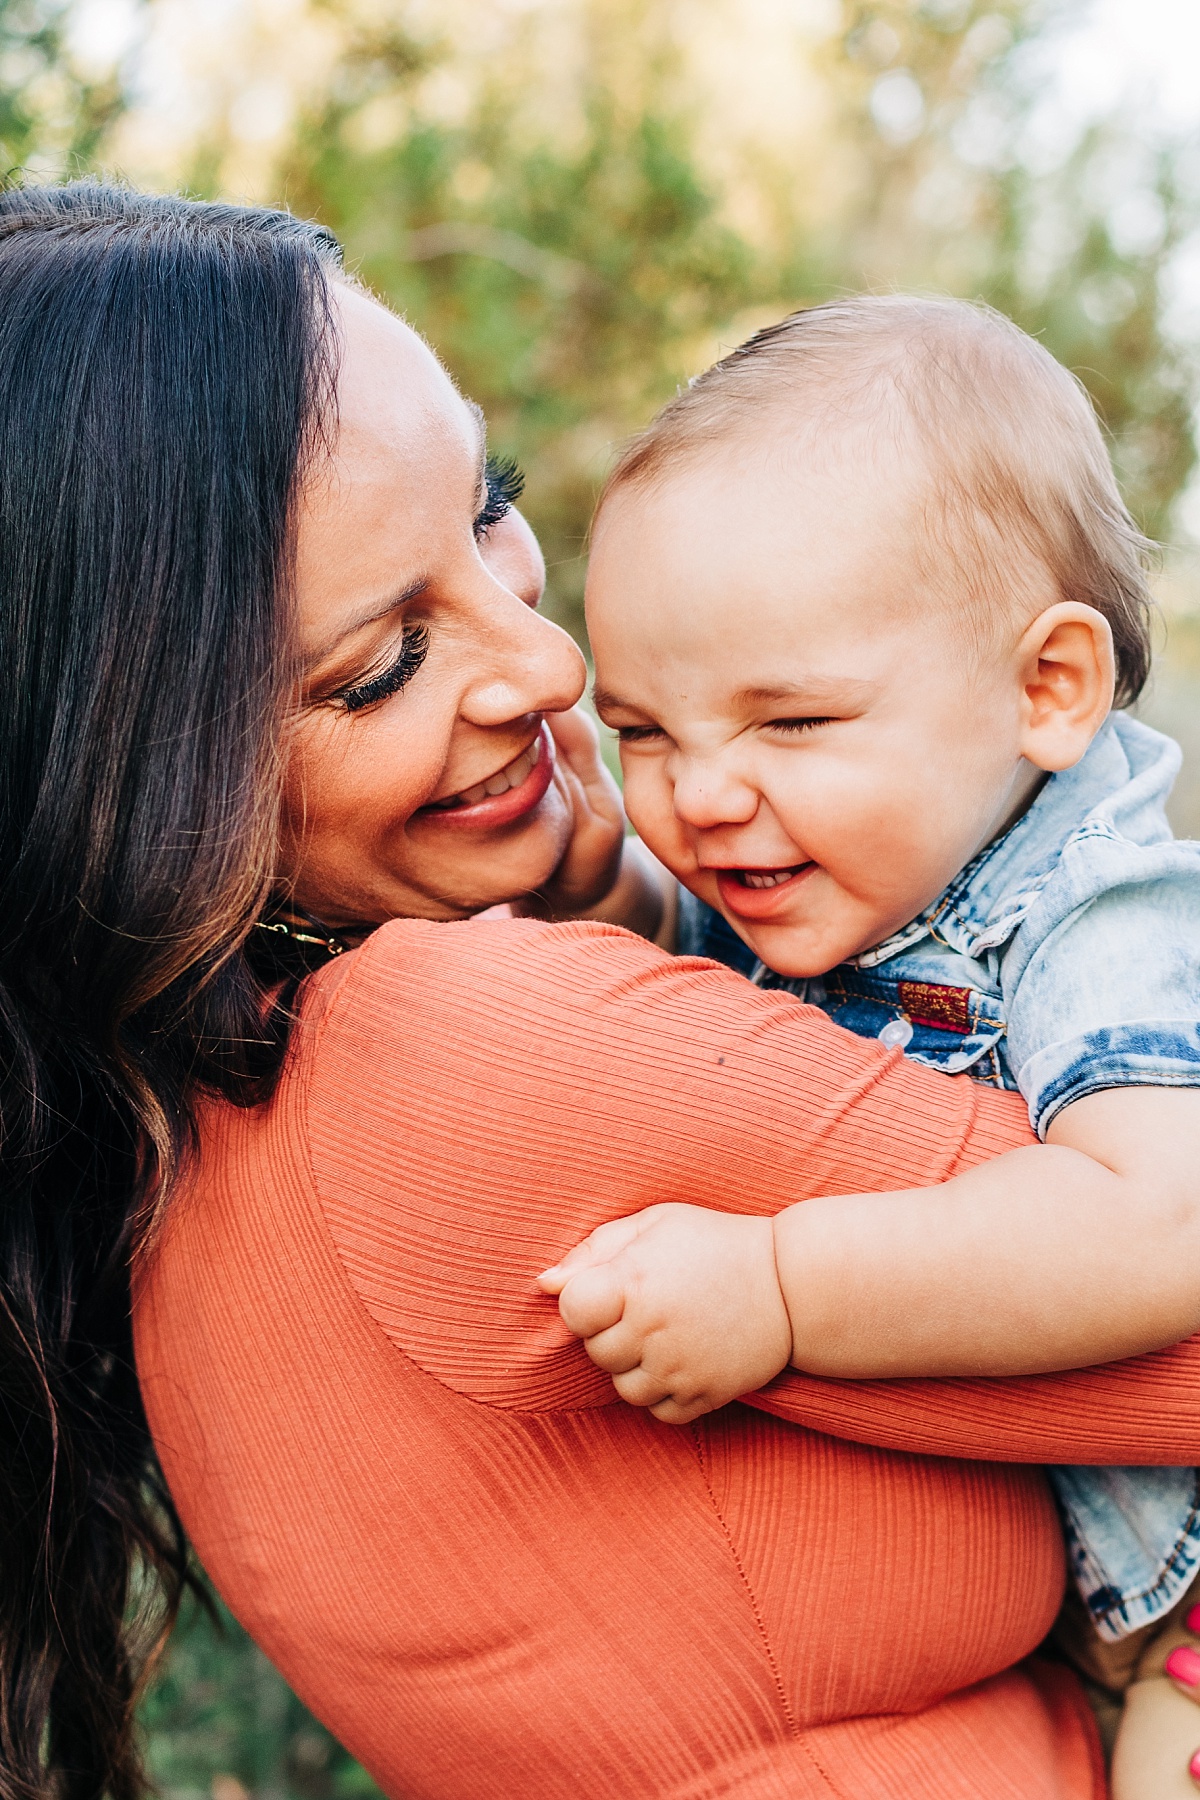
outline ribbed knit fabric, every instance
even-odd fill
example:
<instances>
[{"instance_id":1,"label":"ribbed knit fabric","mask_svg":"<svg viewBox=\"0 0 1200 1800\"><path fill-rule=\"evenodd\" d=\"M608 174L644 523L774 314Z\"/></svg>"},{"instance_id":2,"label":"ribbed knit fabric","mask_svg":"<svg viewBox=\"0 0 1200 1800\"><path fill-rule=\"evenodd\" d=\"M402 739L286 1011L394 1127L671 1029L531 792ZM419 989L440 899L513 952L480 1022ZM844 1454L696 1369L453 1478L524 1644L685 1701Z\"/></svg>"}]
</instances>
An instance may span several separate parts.
<instances>
[{"instance_id":1,"label":"ribbed knit fabric","mask_svg":"<svg viewBox=\"0 0 1200 1800\"><path fill-rule=\"evenodd\" d=\"M499 921L458 926L398 921L313 980L275 1101L250 1113L212 1105L202 1119L202 1153L135 1285L138 1365L163 1466L199 1555L234 1611L298 1691L392 1796L423 1800L1097 1800L1104 1790L1079 1693L1062 1670L1014 1665L1037 1645L1056 1611L1064 1576L1058 1528L1042 1475L1019 1460L1200 1461L1200 1349L1194 1344L1109 1371L1014 1382L823 1383L788 1374L759 1399L677 1430L620 1404L532 1278L597 1223L665 1198L766 1213L805 1195L927 1183L1028 1138L1019 1099L928 1073L709 963L672 959L612 928Z\"/></svg>"}]
</instances>

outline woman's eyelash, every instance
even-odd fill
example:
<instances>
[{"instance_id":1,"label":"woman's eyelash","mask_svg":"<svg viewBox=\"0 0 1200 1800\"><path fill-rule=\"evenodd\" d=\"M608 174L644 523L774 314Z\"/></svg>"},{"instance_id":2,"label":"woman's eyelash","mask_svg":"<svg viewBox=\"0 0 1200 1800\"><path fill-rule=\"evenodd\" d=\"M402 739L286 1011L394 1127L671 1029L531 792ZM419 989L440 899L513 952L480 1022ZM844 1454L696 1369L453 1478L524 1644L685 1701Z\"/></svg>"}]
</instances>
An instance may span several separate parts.
<instances>
[{"instance_id":1,"label":"woman's eyelash","mask_svg":"<svg viewBox=\"0 0 1200 1800\"><path fill-rule=\"evenodd\" d=\"M525 481L524 475L514 458L488 455L485 465L485 501L472 526L477 537L481 537L504 518L523 492Z\"/></svg>"},{"instance_id":2,"label":"woman's eyelash","mask_svg":"<svg viewBox=\"0 0 1200 1800\"><path fill-rule=\"evenodd\" d=\"M377 703L402 689L415 675L427 656L429 645L429 631L423 624L405 630L399 654L389 667L362 684L343 690L335 696L348 712L354 712Z\"/></svg>"}]
</instances>

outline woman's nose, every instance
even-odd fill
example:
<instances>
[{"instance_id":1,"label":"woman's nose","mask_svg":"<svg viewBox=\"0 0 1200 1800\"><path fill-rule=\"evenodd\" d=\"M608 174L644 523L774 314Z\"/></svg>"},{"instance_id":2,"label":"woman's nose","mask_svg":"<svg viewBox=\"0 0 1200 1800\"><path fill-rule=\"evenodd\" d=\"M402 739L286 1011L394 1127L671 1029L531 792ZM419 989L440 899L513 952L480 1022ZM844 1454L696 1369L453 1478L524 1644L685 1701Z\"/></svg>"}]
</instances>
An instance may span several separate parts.
<instances>
[{"instance_id":1,"label":"woman's nose","mask_svg":"<svg viewBox=\"0 0 1200 1800\"><path fill-rule=\"evenodd\" d=\"M674 812L682 822L698 829L710 829L723 825L749 823L758 809L759 797L755 789L728 767L720 756L700 757L682 755L675 759L673 797Z\"/></svg>"},{"instance_id":2,"label":"woman's nose","mask_svg":"<svg viewBox=\"0 0 1200 1800\"><path fill-rule=\"evenodd\" d=\"M586 683L586 667L581 651L567 632L539 614L509 589L496 584L490 597L488 634L493 652L463 698L462 716L478 726L493 726L528 713L565 711L580 699Z\"/></svg>"}]
</instances>

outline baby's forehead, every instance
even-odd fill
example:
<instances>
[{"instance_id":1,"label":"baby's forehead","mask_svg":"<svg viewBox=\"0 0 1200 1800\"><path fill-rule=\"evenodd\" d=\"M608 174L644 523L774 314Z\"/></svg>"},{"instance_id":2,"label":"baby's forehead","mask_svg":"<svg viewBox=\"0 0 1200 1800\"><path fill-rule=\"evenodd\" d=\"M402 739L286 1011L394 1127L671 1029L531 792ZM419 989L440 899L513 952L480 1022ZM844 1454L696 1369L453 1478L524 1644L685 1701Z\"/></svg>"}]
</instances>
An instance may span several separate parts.
<instances>
[{"instance_id":1,"label":"baby's forehead","mask_svg":"<svg viewBox=\"0 0 1200 1800\"><path fill-rule=\"evenodd\" d=\"M767 686L767 670L816 645L840 675L852 676L870 639L886 639L891 654L945 667L972 666L985 646L1009 646L1032 617L1058 597L1046 568L1014 525L992 523L947 475L946 463L918 434L876 429L874 421L842 412L798 421L785 406L771 405L747 429L743 421L611 494L597 525L598 579L591 586L589 615L612 655L602 611L610 607L613 626L625 631L636 614L640 640L659 643L702 637L727 660L726 687L741 681L746 663L755 665L750 685ZM645 579L630 578L639 564Z\"/></svg>"},{"instance_id":2,"label":"baby's forehead","mask_svg":"<svg viewBox=\"0 0 1200 1800\"><path fill-rule=\"evenodd\" d=\"M932 532L942 528L945 504L952 496L960 508L974 501L998 514L1007 507L1016 526L1018 490L1036 483L1048 470L1103 450L1094 416L1077 383L1038 345L1001 316L962 303L890 296L834 303L797 314L764 331L695 379L618 458L600 506L626 486L652 485L673 473L716 465L821 462L856 467L864 480L880 483L918 475L929 494Z\"/></svg>"},{"instance_id":3,"label":"baby's forehead","mask_svg":"<svg viewBox=\"0 0 1200 1800\"><path fill-rule=\"evenodd\" d=\"M598 543L603 544L606 514L627 496L652 495L667 481L714 470L732 480L734 470L840 457L883 508L885 495L906 480L917 497L909 542L944 618L959 621L981 641L1003 631L1038 599L1077 598L1102 613L1112 628L1118 663L1117 704L1129 704L1144 683L1150 658L1147 546L1124 507L1094 411L1080 384L1025 332L986 307L945 299L892 295L852 297L803 310L758 333L688 385L618 457L600 501ZM831 534L846 508L814 526L814 541Z\"/></svg>"},{"instance_id":4,"label":"baby's forehead","mask_svg":"<svg viewBox=\"0 0 1200 1800\"><path fill-rule=\"evenodd\" d=\"M895 558L920 555L936 561L951 556L944 519L941 469L918 438L876 429L871 419L838 417L828 422L797 416L784 405L763 409L752 422L740 419L607 492L593 524L593 549L606 548L610 539L637 537L643 549L652 548L655 535L696 543L698 555L720 548L752 560L759 547L802 565L833 543L847 547L886 531Z\"/></svg>"}]
</instances>

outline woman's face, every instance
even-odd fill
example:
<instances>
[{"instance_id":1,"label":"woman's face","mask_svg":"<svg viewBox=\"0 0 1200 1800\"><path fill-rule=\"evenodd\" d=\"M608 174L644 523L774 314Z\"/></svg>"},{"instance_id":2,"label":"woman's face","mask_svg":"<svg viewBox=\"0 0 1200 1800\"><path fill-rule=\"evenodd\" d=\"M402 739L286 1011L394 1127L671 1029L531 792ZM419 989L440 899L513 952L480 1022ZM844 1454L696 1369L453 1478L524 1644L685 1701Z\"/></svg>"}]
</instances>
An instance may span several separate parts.
<instances>
[{"instance_id":1,"label":"woman's face","mask_svg":"<svg viewBox=\"0 0 1200 1800\"><path fill-rule=\"evenodd\" d=\"M536 613L545 570L531 529L513 509L489 525L481 419L456 391L430 350L403 323L364 295L339 284L335 296L342 340L338 437L331 455L315 463L301 498L295 589L304 687L288 735L280 877L298 905L337 929L373 925L399 915L454 918L541 887L557 866L571 833L571 809L541 715L573 706L585 684L584 661L569 636Z\"/></svg>"}]
</instances>

